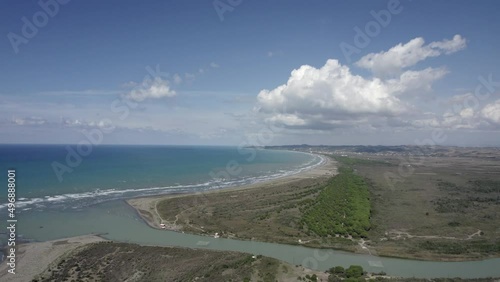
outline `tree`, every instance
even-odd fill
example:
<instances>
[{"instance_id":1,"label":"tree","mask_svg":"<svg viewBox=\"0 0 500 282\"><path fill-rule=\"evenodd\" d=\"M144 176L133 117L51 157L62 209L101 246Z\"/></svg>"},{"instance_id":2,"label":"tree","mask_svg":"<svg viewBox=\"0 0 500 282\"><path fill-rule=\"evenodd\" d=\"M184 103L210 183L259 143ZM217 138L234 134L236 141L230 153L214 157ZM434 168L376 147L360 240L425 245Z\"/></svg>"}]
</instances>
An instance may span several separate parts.
<instances>
[{"instance_id":1,"label":"tree","mask_svg":"<svg viewBox=\"0 0 500 282\"><path fill-rule=\"evenodd\" d=\"M359 278L351 277L349 278L348 278L342 281L345 282L361 282L365 281L365 279L360 277Z\"/></svg>"},{"instance_id":2,"label":"tree","mask_svg":"<svg viewBox=\"0 0 500 282\"><path fill-rule=\"evenodd\" d=\"M328 278L328 282L342 282L343 280L339 277L333 274L330 274Z\"/></svg>"},{"instance_id":3,"label":"tree","mask_svg":"<svg viewBox=\"0 0 500 282\"><path fill-rule=\"evenodd\" d=\"M329 272L333 274L338 274L336 275L344 274L345 272L345 271L344 267L340 266L336 266L331 268L330 268Z\"/></svg>"},{"instance_id":4,"label":"tree","mask_svg":"<svg viewBox=\"0 0 500 282\"><path fill-rule=\"evenodd\" d=\"M346 271L346 276L349 278L357 278L362 276L363 274L363 269L361 266L357 265L351 265Z\"/></svg>"}]
</instances>

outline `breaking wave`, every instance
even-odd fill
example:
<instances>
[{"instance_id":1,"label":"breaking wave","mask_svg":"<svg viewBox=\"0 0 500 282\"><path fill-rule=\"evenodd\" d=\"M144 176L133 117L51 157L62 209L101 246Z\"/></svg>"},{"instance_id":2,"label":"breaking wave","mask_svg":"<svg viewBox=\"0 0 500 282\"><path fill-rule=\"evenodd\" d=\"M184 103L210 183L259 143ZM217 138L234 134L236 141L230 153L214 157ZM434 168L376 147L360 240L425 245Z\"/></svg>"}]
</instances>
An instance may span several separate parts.
<instances>
[{"instance_id":1,"label":"breaking wave","mask_svg":"<svg viewBox=\"0 0 500 282\"><path fill-rule=\"evenodd\" d=\"M271 174L237 179L216 179L203 183L184 185L176 185L161 187L135 188L127 189L97 189L88 192L63 194L32 198L19 198L16 202L16 209L21 211L53 209L61 210L68 209L79 209L107 201L122 199L128 199L138 197L178 193L201 192L238 186L262 182L292 175L317 167L325 162L324 157L314 154L315 158L301 167L296 169L288 170L280 170ZM8 203L0 204L0 211L8 207Z\"/></svg>"}]
</instances>

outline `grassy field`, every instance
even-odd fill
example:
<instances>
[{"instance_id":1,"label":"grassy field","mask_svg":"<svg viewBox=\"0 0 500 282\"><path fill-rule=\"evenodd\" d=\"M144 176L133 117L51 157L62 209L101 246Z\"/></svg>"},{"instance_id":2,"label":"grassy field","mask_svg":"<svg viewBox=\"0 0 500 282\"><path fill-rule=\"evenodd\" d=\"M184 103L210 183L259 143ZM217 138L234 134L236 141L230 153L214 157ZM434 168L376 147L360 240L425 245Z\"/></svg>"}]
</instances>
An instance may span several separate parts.
<instances>
[{"instance_id":1,"label":"grassy field","mask_svg":"<svg viewBox=\"0 0 500 282\"><path fill-rule=\"evenodd\" d=\"M435 279L424 279L388 277L385 273L367 273L359 266L351 266L347 268L336 266L325 272L311 270L300 266L295 266L272 258L235 252L170 247L144 246L133 244L107 241L87 244L61 256L51 263L47 269L33 278L31 282L88 281L112 281L145 282L168 281L212 281L216 282L229 281L259 282L292 281L314 282L319 281L393 281L416 282L432 281L439 282L453 282L472 281L479 282L492 281L496 279L461 279L457 278Z\"/></svg>"},{"instance_id":2,"label":"grassy field","mask_svg":"<svg viewBox=\"0 0 500 282\"><path fill-rule=\"evenodd\" d=\"M263 188L165 199L157 204L158 212L165 220L182 226L182 230L193 233L212 235L217 232L225 237L292 244L302 244L313 247L330 247L347 250L389 256L436 260L466 260L500 256L500 164L495 156L456 149L441 149L435 154L429 148L427 156L419 156L400 154L375 154L359 153L352 156L333 155L339 164L339 175L332 178L322 177L304 179L284 184L277 184ZM356 238L364 238L357 242Z\"/></svg>"},{"instance_id":3,"label":"grassy field","mask_svg":"<svg viewBox=\"0 0 500 282\"><path fill-rule=\"evenodd\" d=\"M312 281L305 278L314 276L326 282L328 274L298 267L271 258L259 256L255 257L251 255L242 253L222 251L198 250L182 248L143 246L124 243L103 242L90 244L76 250L72 253L61 257L57 260L44 272L31 281L132 281L136 282L143 281L147 282L162 281L254 281L272 282L277 281L297 281L299 277L303 281Z\"/></svg>"},{"instance_id":4,"label":"grassy field","mask_svg":"<svg viewBox=\"0 0 500 282\"><path fill-rule=\"evenodd\" d=\"M425 259L441 259L450 260L475 259L500 255L500 164L494 159L487 157L462 156L458 153L453 155L424 157L417 165L408 164L409 157L363 155L354 157L346 162L353 166L357 173L368 182L371 195L372 215L371 221L372 227L368 233L369 245L373 252L384 255ZM335 157L342 162L345 157ZM366 158L361 160L354 158ZM395 182L393 177L397 177Z\"/></svg>"},{"instance_id":5,"label":"grassy field","mask_svg":"<svg viewBox=\"0 0 500 282\"><path fill-rule=\"evenodd\" d=\"M157 204L158 212L164 220L181 225L183 231L198 234L214 235L217 231L222 237L292 244L299 244L299 240L305 245L319 247L335 247L353 251L356 244L350 240L339 237L323 237L303 227L303 208L314 203L329 181L330 177L319 177L298 180L290 183L278 183L260 188L206 194L164 199Z\"/></svg>"}]
</instances>

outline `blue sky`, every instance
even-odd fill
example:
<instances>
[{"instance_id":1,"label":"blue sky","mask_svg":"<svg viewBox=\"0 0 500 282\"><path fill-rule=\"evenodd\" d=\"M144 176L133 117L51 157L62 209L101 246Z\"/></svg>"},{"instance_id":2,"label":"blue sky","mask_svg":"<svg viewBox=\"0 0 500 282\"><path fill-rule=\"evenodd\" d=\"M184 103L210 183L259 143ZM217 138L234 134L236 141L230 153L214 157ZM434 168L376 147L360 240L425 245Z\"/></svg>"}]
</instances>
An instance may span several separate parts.
<instances>
[{"instance_id":1,"label":"blue sky","mask_svg":"<svg viewBox=\"0 0 500 282\"><path fill-rule=\"evenodd\" d=\"M88 138L89 131L95 133L100 143L139 144L162 144L259 145L308 143L315 144L406 144L431 143L446 145L500 145L500 84L500 47L498 1L270 1L227 0L205 1L25 1L7 0L1 2L0 17L0 73L0 109L1 143L77 143ZM356 45L356 26L369 38L368 44ZM390 15L388 22L377 21L373 14ZM357 51L346 57L345 45L353 47Z\"/></svg>"}]
</instances>

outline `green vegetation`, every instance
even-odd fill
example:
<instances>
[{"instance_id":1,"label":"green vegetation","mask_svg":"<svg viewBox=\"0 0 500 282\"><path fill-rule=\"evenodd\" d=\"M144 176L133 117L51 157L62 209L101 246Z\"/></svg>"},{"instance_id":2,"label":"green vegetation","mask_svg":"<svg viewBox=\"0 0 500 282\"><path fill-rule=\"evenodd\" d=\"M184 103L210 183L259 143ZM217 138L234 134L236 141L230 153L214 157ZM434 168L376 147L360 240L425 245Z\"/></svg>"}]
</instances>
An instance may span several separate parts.
<instances>
[{"instance_id":1,"label":"green vegetation","mask_svg":"<svg viewBox=\"0 0 500 282\"><path fill-rule=\"evenodd\" d=\"M481 253L487 253L494 254L500 252L500 241L492 242L485 240L471 240L458 242L452 241L431 241L427 240L419 244L420 248L431 251L436 253L453 254Z\"/></svg>"},{"instance_id":2,"label":"green vegetation","mask_svg":"<svg viewBox=\"0 0 500 282\"><path fill-rule=\"evenodd\" d=\"M437 200L433 201L435 205L435 210L439 213L465 213L469 208L473 208L474 207L474 203L470 201L468 200L470 199L460 199L454 198L444 197L442 198L438 198Z\"/></svg>"},{"instance_id":3,"label":"green vegetation","mask_svg":"<svg viewBox=\"0 0 500 282\"><path fill-rule=\"evenodd\" d=\"M478 210L483 208L488 204L496 205L500 204L500 195L496 194L500 191L500 181L488 180L469 180L466 185L460 186L454 183L440 179L439 178L437 185L440 190L447 192L447 196L438 198L433 201L435 209L438 213L468 213L471 209ZM472 196L470 192L474 192Z\"/></svg>"},{"instance_id":4,"label":"green vegetation","mask_svg":"<svg viewBox=\"0 0 500 282\"><path fill-rule=\"evenodd\" d=\"M371 279L367 281L391 282L488 282L495 281L499 280L491 277L489 278L465 279L467 278L435 278L431 279L423 278L402 278L398 277L396 278L376 277L376 279Z\"/></svg>"},{"instance_id":5,"label":"green vegetation","mask_svg":"<svg viewBox=\"0 0 500 282\"><path fill-rule=\"evenodd\" d=\"M363 274L363 268L360 266L356 265L352 265L345 271L347 279L348 278L357 278L362 276Z\"/></svg>"},{"instance_id":6,"label":"green vegetation","mask_svg":"<svg viewBox=\"0 0 500 282\"><path fill-rule=\"evenodd\" d=\"M366 273L361 266L355 265L351 265L349 268L345 269L341 266L333 267L327 272L331 274L328 277L328 282L355 282L378 281L385 281L390 282L394 281L401 282L463 282L467 281L474 282L479 282L496 281L495 279L491 278L468 279L456 278L437 278L429 279L413 278L391 277L384 277L388 274L382 271L378 273L371 273L371 277L369 278Z\"/></svg>"},{"instance_id":7,"label":"green vegetation","mask_svg":"<svg viewBox=\"0 0 500 282\"><path fill-rule=\"evenodd\" d=\"M474 181L469 181L469 183L472 187L472 189L476 192L487 193L496 192L500 192L500 181L488 180L472 180Z\"/></svg>"},{"instance_id":8,"label":"green vegetation","mask_svg":"<svg viewBox=\"0 0 500 282\"><path fill-rule=\"evenodd\" d=\"M310 275L308 274L305 276L306 280L307 281L311 281L315 282L318 281L317 278L316 274Z\"/></svg>"},{"instance_id":9,"label":"green vegetation","mask_svg":"<svg viewBox=\"0 0 500 282\"><path fill-rule=\"evenodd\" d=\"M454 183L448 181L444 181L440 179L439 179L437 184L439 189L443 190L444 191L457 191L461 188Z\"/></svg>"},{"instance_id":10,"label":"green vegetation","mask_svg":"<svg viewBox=\"0 0 500 282\"><path fill-rule=\"evenodd\" d=\"M454 227L457 227L461 225L459 222L453 221L451 222L450 223L449 221L448 226Z\"/></svg>"},{"instance_id":11,"label":"green vegetation","mask_svg":"<svg viewBox=\"0 0 500 282\"><path fill-rule=\"evenodd\" d=\"M125 243L107 242L102 242L86 245L67 253L54 262L42 273L33 278L31 282L60 281L135 281L139 282L160 281L257 281L270 282L287 280L287 272L293 277L304 274L302 269L279 261L273 258L261 256L254 257L248 254L234 252L190 249L170 247L143 246ZM315 272L308 275L309 281L318 281L317 276L322 272Z\"/></svg>"},{"instance_id":12,"label":"green vegetation","mask_svg":"<svg viewBox=\"0 0 500 282\"><path fill-rule=\"evenodd\" d=\"M366 184L361 177L355 174L351 168L347 167L340 167L338 175L332 179L311 204L301 208L304 212L302 219L302 223L311 231L320 236L350 235L354 237L367 237L367 232L370 228L370 208L369 193Z\"/></svg>"},{"instance_id":13,"label":"green vegetation","mask_svg":"<svg viewBox=\"0 0 500 282\"><path fill-rule=\"evenodd\" d=\"M392 165L389 163L384 161L355 158L340 156L332 155L333 158L340 163L349 166L361 164L368 165Z\"/></svg>"},{"instance_id":14,"label":"green vegetation","mask_svg":"<svg viewBox=\"0 0 500 282\"><path fill-rule=\"evenodd\" d=\"M423 160L417 155L360 155L359 158L386 161L393 164L384 166L336 158L342 165L348 163L355 170L356 174L363 177L369 187L371 206L370 230L368 234L370 250L376 250L379 255L439 260L455 260L476 259L484 257L498 256L499 250L496 246L498 239L500 196L500 174L496 173L498 169L498 161L493 158L484 158L476 156L466 157L458 157L459 151L443 157L428 157L417 165L418 160ZM401 178L395 180L387 179L386 175L396 175Z\"/></svg>"},{"instance_id":15,"label":"green vegetation","mask_svg":"<svg viewBox=\"0 0 500 282\"><path fill-rule=\"evenodd\" d=\"M365 273L362 267L358 265L351 265L349 268L345 269L341 266L338 266L330 268L329 272L330 272L328 279L329 282L338 281L364 281L366 280L362 277Z\"/></svg>"},{"instance_id":16,"label":"green vegetation","mask_svg":"<svg viewBox=\"0 0 500 282\"><path fill-rule=\"evenodd\" d=\"M216 194L196 195L165 200L158 204L158 211L164 219L182 225L183 231L213 235L217 231L225 237L292 244L298 244L320 248L336 248L351 251L367 251L359 249L356 240L348 239L345 235L367 238L367 247L381 255L432 260L462 260L496 256L500 254L498 247L498 231L500 219L500 174L495 173L498 169L498 161L489 155L500 157L499 152L489 152L487 159L475 155L462 157L462 152L453 150L446 154L431 155L418 165L412 163L422 160L421 149L416 147L411 150L412 154L360 154L353 158L340 156L341 151L332 156L341 168L337 170L340 174L330 179L326 174L316 178L310 178L259 188ZM386 178L387 174L402 176L395 181ZM411 170L406 164L412 164Z\"/></svg>"},{"instance_id":17,"label":"green vegetation","mask_svg":"<svg viewBox=\"0 0 500 282\"><path fill-rule=\"evenodd\" d=\"M471 180L467 181L466 185L462 186L458 186L457 184L447 181L438 178L438 188L444 191L452 191L456 192L465 191L471 191L488 194L489 193L496 193L500 192L500 181L492 180L479 179Z\"/></svg>"},{"instance_id":18,"label":"green vegetation","mask_svg":"<svg viewBox=\"0 0 500 282\"><path fill-rule=\"evenodd\" d=\"M493 193L500 192L500 181L492 180L480 179L470 180L463 186L458 186L457 184L439 179L438 182L438 188L445 191L472 191L480 193Z\"/></svg>"},{"instance_id":19,"label":"green vegetation","mask_svg":"<svg viewBox=\"0 0 500 282\"><path fill-rule=\"evenodd\" d=\"M344 267L340 266L338 266L330 268L329 272L335 274L341 274L345 273L345 271Z\"/></svg>"}]
</instances>

